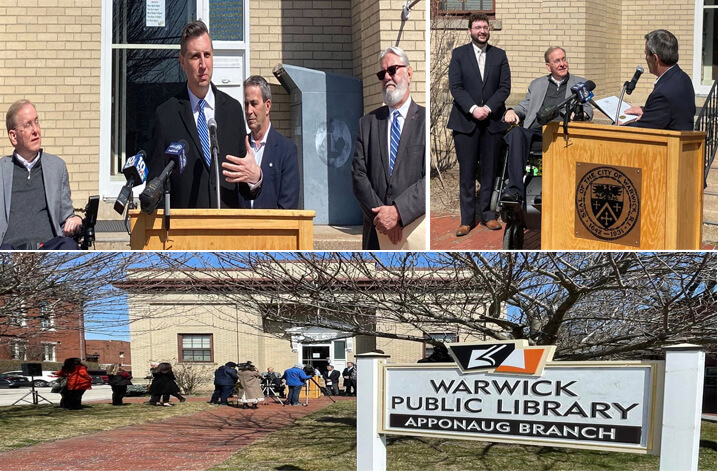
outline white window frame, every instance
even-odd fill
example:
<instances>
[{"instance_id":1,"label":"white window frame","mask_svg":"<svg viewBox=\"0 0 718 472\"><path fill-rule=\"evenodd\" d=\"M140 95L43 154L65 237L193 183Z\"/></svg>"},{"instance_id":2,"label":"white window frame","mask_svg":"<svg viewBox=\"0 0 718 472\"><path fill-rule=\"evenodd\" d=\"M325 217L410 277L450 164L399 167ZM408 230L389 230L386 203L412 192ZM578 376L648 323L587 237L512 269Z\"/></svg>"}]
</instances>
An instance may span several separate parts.
<instances>
[{"instance_id":1,"label":"white window frame","mask_svg":"<svg viewBox=\"0 0 718 472\"><path fill-rule=\"evenodd\" d=\"M27 327L27 314L26 307L24 301L18 304L18 309L14 311L8 315L8 324L11 326L20 327L24 328Z\"/></svg>"},{"instance_id":2,"label":"white window frame","mask_svg":"<svg viewBox=\"0 0 718 472\"><path fill-rule=\"evenodd\" d=\"M57 358L57 342L41 342L41 346L43 347L43 361L56 362ZM48 357L48 348L51 348L50 354Z\"/></svg>"},{"instance_id":3,"label":"white window frame","mask_svg":"<svg viewBox=\"0 0 718 472\"><path fill-rule=\"evenodd\" d=\"M704 5L704 0L696 0L695 5L693 49L693 58L692 77L695 94L700 95L707 96L710 90L711 85L702 85L701 82L702 71L701 70L703 65L702 60L703 23ZM718 8L718 6L712 7L713 8Z\"/></svg>"},{"instance_id":4,"label":"white window frame","mask_svg":"<svg viewBox=\"0 0 718 472\"><path fill-rule=\"evenodd\" d=\"M27 361L27 355L29 347L28 341L23 339L13 339L10 344L11 348L11 356L12 360L22 360ZM22 358L19 353L19 346L24 344L24 350Z\"/></svg>"},{"instance_id":5,"label":"white window frame","mask_svg":"<svg viewBox=\"0 0 718 472\"><path fill-rule=\"evenodd\" d=\"M112 4L113 0L102 0L101 22L100 121L100 148L98 186L101 198L108 203L114 201L125 183L125 179L120 174L112 176L111 144L112 130L112 48ZM251 75L249 67L250 59L249 0L242 0L244 7L244 23L243 27L244 35L244 41L214 41L213 45L218 57L238 55L242 57L244 69L247 77ZM207 23L211 33L211 24L209 24L209 0L197 0L197 17ZM147 46L147 48L164 49L175 49L179 52L179 44L175 45L161 45ZM138 195L144 188L144 184L133 189L134 195ZM214 83L222 90L221 84Z\"/></svg>"},{"instance_id":6,"label":"white window frame","mask_svg":"<svg viewBox=\"0 0 718 472\"><path fill-rule=\"evenodd\" d=\"M55 318L54 309L52 305L45 302L41 302L40 307L40 329L43 331L56 331L55 324Z\"/></svg>"}]
</instances>

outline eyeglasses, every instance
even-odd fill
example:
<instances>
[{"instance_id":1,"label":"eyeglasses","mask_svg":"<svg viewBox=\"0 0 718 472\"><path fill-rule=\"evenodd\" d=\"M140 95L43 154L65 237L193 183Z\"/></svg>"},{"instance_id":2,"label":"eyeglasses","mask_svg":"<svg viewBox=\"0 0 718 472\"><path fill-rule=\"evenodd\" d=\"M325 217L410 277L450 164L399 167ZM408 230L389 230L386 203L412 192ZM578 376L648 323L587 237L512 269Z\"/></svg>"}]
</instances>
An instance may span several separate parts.
<instances>
[{"instance_id":1,"label":"eyeglasses","mask_svg":"<svg viewBox=\"0 0 718 472\"><path fill-rule=\"evenodd\" d=\"M40 125L39 118L34 119L36 120L26 122L26 123L20 125L15 127L16 130L22 131L24 132L30 130L35 126L39 128Z\"/></svg>"},{"instance_id":2,"label":"eyeglasses","mask_svg":"<svg viewBox=\"0 0 718 472\"><path fill-rule=\"evenodd\" d=\"M387 74L387 71L392 78L396 73L399 68L408 67L405 65L392 65L394 66L390 66L386 69L380 71L376 74L379 80L384 80L385 76L386 72Z\"/></svg>"}]
</instances>

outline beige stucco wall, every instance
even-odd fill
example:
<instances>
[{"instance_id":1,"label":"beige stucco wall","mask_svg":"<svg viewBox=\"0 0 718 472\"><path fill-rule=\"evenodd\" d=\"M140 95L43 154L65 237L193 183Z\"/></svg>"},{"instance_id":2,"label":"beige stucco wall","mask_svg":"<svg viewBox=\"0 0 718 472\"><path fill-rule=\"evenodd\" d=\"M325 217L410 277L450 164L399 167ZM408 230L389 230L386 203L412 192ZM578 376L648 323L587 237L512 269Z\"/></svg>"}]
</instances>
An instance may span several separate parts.
<instances>
[{"instance_id":1,"label":"beige stucco wall","mask_svg":"<svg viewBox=\"0 0 718 472\"><path fill-rule=\"evenodd\" d=\"M8 107L19 98L30 99L36 106L41 123L44 149L63 158L67 164L74 206L83 209L89 195L98 191L100 115L100 23L101 0L48 0L23 2L0 0L0 68L3 72L0 76L0 107L4 119ZM2 155L8 155L13 151L4 124L2 130Z\"/></svg>"}]
</instances>

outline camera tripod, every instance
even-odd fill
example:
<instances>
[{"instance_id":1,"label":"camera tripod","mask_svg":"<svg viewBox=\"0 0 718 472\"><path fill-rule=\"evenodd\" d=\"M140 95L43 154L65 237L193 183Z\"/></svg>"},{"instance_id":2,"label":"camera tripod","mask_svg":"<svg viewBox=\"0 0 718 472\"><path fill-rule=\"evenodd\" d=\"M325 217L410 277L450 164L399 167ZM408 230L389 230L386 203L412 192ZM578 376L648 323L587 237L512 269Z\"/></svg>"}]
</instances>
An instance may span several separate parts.
<instances>
[{"instance_id":1,"label":"camera tripod","mask_svg":"<svg viewBox=\"0 0 718 472\"><path fill-rule=\"evenodd\" d=\"M40 399L48 404L53 405L53 402L48 400L37 392L35 388L34 381L34 377L31 377L31 390L22 397L13 403L12 406L13 406L21 402L29 403L30 404L37 405L40 403ZM32 395L32 401L26 400L29 395Z\"/></svg>"},{"instance_id":2,"label":"camera tripod","mask_svg":"<svg viewBox=\"0 0 718 472\"><path fill-rule=\"evenodd\" d=\"M312 376L309 380L315 384L320 391L322 393L330 399L332 403L336 403L336 402L331 395L329 389L325 386L320 386ZM305 398L306 402L302 406L309 406L309 386L308 382L305 386Z\"/></svg>"},{"instance_id":3,"label":"camera tripod","mask_svg":"<svg viewBox=\"0 0 718 472\"><path fill-rule=\"evenodd\" d=\"M274 389L272 382L262 382L261 385L265 398L269 397L275 401L283 406L286 404L281 400L279 396ZM266 405L266 401L263 403Z\"/></svg>"}]
</instances>

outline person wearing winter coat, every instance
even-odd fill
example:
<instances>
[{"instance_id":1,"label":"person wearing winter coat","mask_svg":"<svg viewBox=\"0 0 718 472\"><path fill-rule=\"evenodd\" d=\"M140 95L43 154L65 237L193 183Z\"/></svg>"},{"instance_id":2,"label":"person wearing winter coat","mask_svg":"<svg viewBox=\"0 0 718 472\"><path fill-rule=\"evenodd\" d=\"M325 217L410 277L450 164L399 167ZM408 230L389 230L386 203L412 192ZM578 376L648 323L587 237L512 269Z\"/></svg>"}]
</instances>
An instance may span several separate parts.
<instances>
[{"instance_id":1,"label":"person wearing winter coat","mask_svg":"<svg viewBox=\"0 0 718 472\"><path fill-rule=\"evenodd\" d=\"M63 367L55 373L56 376L66 379L66 383L61 392L61 407L70 410L78 410L82 409L81 400L85 391L91 389L92 378L83 364L80 358L67 358L64 362Z\"/></svg>"},{"instance_id":2,"label":"person wearing winter coat","mask_svg":"<svg viewBox=\"0 0 718 472\"><path fill-rule=\"evenodd\" d=\"M282 377L285 381L289 389L288 400L288 404L291 406L296 406L300 405L299 401L299 397L301 390L307 380L313 377L305 373L302 364L298 364L285 371Z\"/></svg>"},{"instance_id":3,"label":"person wearing winter coat","mask_svg":"<svg viewBox=\"0 0 718 472\"><path fill-rule=\"evenodd\" d=\"M227 362L225 365L221 366L215 370L215 376L214 383L215 389L209 402L207 403L214 404L227 405L228 398L231 395L238 380L238 375L236 370L237 364L233 362Z\"/></svg>"},{"instance_id":4,"label":"person wearing winter coat","mask_svg":"<svg viewBox=\"0 0 718 472\"><path fill-rule=\"evenodd\" d=\"M132 384L131 380L132 376L117 364L114 364L107 369L109 383L112 389L112 406L118 406L123 405L123 399L127 393L127 387Z\"/></svg>"},{"instance_id":5,"label":"person wearing winter coat","mask_svg":"<svg viewBox=\"0 0 718 472\"><path fill-rule=\"evenodd\" d=\"M150 405L170 407L174 405L168 402L170 395L175 396L181 402L187 400L180 394L180 390L176 382L176 378L173 373L170 363L162 362L153 373L153 379L150 388L151 398ZM162 397L160 402L160 396Z\"/></svg>"},{"instance_id":6,"label":"person wearing winter coat","mask_svg":"<svg viewBox=\"0 0 718 472\"><path fill-rule=\"evenodd\" d=\"M261 380L261 376L254 365L248 364L244 369L240 370L238 375L240 388L237 398L242 402L242 408L246 409L250 408L250 403L252 409L258 409L258 403L264 401L263 393L260 382Z\"/></svg>"}]
</instances>

